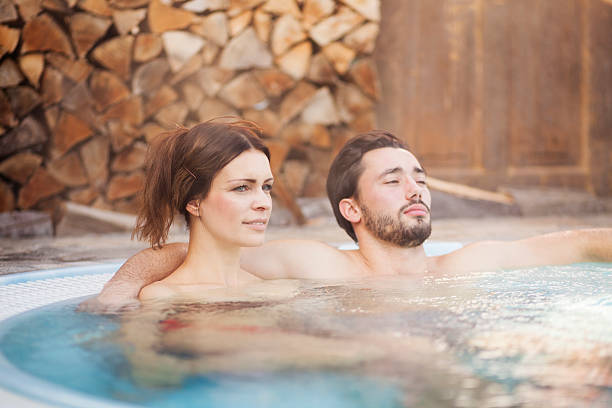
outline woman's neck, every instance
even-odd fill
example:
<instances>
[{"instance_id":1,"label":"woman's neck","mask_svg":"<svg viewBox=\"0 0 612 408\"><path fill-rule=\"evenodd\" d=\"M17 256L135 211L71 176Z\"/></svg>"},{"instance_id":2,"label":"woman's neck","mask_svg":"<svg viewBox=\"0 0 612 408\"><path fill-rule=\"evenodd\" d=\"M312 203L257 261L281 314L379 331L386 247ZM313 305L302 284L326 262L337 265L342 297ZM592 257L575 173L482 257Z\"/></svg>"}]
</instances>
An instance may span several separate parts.
<instances>
[{"instance_id":1,"label":"woman's neck","mask_svg":"<svg viewBox=\"0 0 612 408\"><path fill-rule=\"evenodd\" d=\"M223 286L233 286L237 284L240 271L240 247L215 238L196 220L190 229L190 236L187 256L184 262L167 279L167 283L180 284L217 284Z\"/></svg>"}]
</instances>

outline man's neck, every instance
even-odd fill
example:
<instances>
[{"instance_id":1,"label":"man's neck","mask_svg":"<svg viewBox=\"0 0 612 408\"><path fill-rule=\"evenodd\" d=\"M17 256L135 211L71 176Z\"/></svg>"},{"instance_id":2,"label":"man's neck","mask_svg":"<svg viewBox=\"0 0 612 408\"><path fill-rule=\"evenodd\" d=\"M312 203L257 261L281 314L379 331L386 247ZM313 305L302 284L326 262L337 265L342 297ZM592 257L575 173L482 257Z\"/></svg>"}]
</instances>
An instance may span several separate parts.
<instances>
[{"instance_id":1,"label":"man's neck","mask_svg":"<svg viewBox=\"0 0 612 408\"><path fill-rule=\"evenodd\" d=\"M359 249L358 253L361 260L368 271L374 275L409 275L422 274L428 271L427 257L422 245L415 247L406 248L397 246L380 240L372 236L368 235L364 237L359 237Z\"/></svg>"}]
</instances>

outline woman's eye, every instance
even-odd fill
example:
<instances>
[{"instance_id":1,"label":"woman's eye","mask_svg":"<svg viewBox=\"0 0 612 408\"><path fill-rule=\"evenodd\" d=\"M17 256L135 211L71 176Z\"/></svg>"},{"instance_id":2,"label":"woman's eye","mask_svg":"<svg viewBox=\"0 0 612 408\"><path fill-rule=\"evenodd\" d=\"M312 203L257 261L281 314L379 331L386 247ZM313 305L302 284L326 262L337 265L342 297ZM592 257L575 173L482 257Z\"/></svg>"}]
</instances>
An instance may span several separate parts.
<instances>
[{"instance_id":1,"label":"woman's eye","mask_svg":"<svg viewBox=\"0 0 612 408\"><path fill-rule=\"evenodd\" d=\"M244 192L248 190L248 186L246 185L243 185L239 186L233 189L233 191Z\"/></svg>"},{"instance_id":2,"label":"woman's eye","mask_svg":"<svg viewBox=\"0 0 612 408\"><path fill-rule=\"evenodd\" d=\"M262 187L263 191L270 192L272 189L272 184L264 184Z\"/></svg>"},{"instance_id":3,"label":"woman's eye","mask_svg":"<svg viewBox=\"0 0 612 408\"><path fill-rule=\"evenodd\" d=\"M418 181L417 182L417 183L423 185L427 185L427 182L424 180L420 180Z\"/></svg>"}]
</instances>

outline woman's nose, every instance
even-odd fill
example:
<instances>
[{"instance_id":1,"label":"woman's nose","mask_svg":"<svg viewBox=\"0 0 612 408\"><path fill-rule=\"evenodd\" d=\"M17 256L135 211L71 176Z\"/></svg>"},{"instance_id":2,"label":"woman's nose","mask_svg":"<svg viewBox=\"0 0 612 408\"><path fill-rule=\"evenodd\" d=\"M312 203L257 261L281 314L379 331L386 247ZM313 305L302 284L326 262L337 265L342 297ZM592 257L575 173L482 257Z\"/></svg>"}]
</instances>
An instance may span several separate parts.
<instances>
[{"instance_id":1,"label":"woman's nose","mask_svg":"<svg viewBox=\"0 0 612 408\"><path fill-rule=\"evenodd\" d=\"M260 190L256 195L256 196L253 201L253 207L257 210L268 210L271 208L272 204L272 200L270 194L262 190Z\"/></svg>"}]
</instances>

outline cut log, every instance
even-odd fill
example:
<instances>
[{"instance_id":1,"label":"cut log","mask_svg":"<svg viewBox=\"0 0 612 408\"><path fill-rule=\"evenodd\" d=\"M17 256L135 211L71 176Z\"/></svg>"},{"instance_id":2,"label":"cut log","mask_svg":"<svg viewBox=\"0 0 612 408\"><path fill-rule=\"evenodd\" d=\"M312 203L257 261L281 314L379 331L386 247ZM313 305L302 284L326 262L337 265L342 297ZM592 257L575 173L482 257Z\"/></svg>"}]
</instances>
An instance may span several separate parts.
<instances>
[{"instance_id":1,"label":"cut log","mask_svg":"<svg viewBox=\"0 0 612 408\"><path fill-rule=\"evenodd\" d=\"M166 31L161 35L164 47L170 67L173 72L177 72L195 55L201 50L205 42L205 40L194 34L182 31Z\"/></svg>"},{"instance_id":2,"label":"cut log","mask_svg":"<svg viewBox=\"0 0 612 408\"><path fill-rule=\"evenodd\" d=\"M117 76L108 71L96 70L91 76L90 83L90 87L94 100L96 109L99 111L105 110L108 106L128 97L130 94L129 90Z\"/></svg>"},{"instance_id":3,"label":"cut log","mask_svg":"<svg viewBox=\"0 0 612 408\"><path fill-rule=\"evenodd\" d=\"M277 58L276 62L279 67L293 78L297 80L302 79L308 71L310 63L310 59L312 52L312 45L309 41L305 41L293 47L293 48L283 55Z\"/></svg>"},{"instance_id":4,"label":"cut log","mask_svg":"<svg viewBox=\"0 0 612 408\"><path fill-rule=\"evenodd\" d=\"M12 53L16 48L19 41L20 35L19 29L11 28L0 24L0 58L7 53Z\"/></svg>"},{"instance_id":5,"label":"cut log","mask_svg":"<svg viewBox=\"0 0 612 408\"><path fill-rule=\"evenodd\" d=\"M325 56L330 62L336 71L341 75L345 74L348 70L356 54L355 51L338 42L334 42L323 47L322 52Z\"/></svg>"},{"instance_id":6,"label":"cut log","mask_svg":"<svg viewBox=\"0 0 612 408\"><path fill-rule=\"evenodd\" d=\"M332 14L335 8L335 4L334 0L305 0L303 11L303 16L302 23L305 28L309 29L324 18Z\"/></svg>"},{"instance_id":7,"label":"cut log","mask_svg":"<svg viewBox=\"0 0 612 408\"><path fill-rule=\"evenodd\" d=\"M97 198L99 193L94 189L89 186L88 188L76 190L69 192L68 197L70 202L80 204L85 206L89 205Z\"/></svg>"},{"instance_id":8,"label":"cut log","mask_svg":"<svg viewBox=\"0 0 612 408\"><path fill-rule=\"evenodd\" d=\"M8 97L4 93L0 91L0 124L8 127L12 127L17 126L18 122L12 109Z\"/></svg>"},{"instance_id":9,"label":"cut log","mask_svg":"<svg viewBox=\"0 0 612 408\"><path fill-rule=\"evenodd\" d=\"M303 225L306 223L306 219L303 214L300 207L286 185L282 178L278 178L275 180L274 191L274 195L289 209L298 225Z\"/></svg>"},{"instance_id":10,"label":"cut log","mask_svg":"<svg viewBox=\"0 0 612 408\"><path fill-rule=\"evenodd\" d=\"M87 178L79 157L78 152L74 151L58 159L52 161L48 164L47 169L50 175L65 186L70 187L79 187L87 184Z\"/></svg>"},{"instance_id":11,"label":"cut log","mask_svg":"<svg viewBox=\"0 0 612 408\"><path fill-rule=\"evenodd\" d=\"M118 154L112 162L111 169L116 172L128 172L140 169L144 166L144 164L147 152L147 145L141 142L136 142L134 145Z\"/></svg>"},{"instance_id":12,"label":"cut log","mask_svg":"<svg viewBox=\"0 0 612 408\"><path fill-rule=\"evenodd\" d=\"M227 12L230 17L236 16L247 10L250 10L255 8L267 0L230 0L230 6Z\"/></svg>"},{"instance_id":13,"label":"cut log","mask_svg":"<svg viewBox=\"0 0 612 408\"><path fill-rule=\"evenodd\" d=\"M42 103L40 96L29 86L20 86L6 89L7 96L10 102L12 112L19 117L24 117L32 111L36 107Z\"/></svg>"},{"instance_id":14,"label":"cut log","mask_svg":"<svg viewBox=\"0 0 612 408\"><path fill-rule=\"evenodd\" d=\"M194 81L187 81L182 84L181 89L182 99L186 104L191 112L196 112L199 108L201 104L205 97L204 93L200 86Z\"/></svg>"},{"instance_id":15,"label":"cut log","mask_svg":"<svg viewBox=\"0 0 612 408\"><path fill-rule=\"evenodd\" d=\"M58 120L59 119L60 109L58 105L53 105L53 106L46 108L44 113L46 124L47 122L47 127L52 131L54 130Z\"/></svg>"},{"instance_id":16,"label":"cut log","mask_svg":"<svg viewBox=\"0 0 612 408\"><path fill-rule=\"evenodd\" d=\"M107 0L80 0L79 5L80 8L91 13L99 16L108 17L112 16L113 11L109 6Z\"/></svg>"},{"instance_id":17,"label":"cut log","mask_svg":"<svg viewBox=\"0 0 612 408\"><path fill-rule=\"evenodd\" d=\"M328 84L330 85L335 83L339 80L337 74L331 63L327 59L323 53L319 52L312 58L307 76L306 77L311 81L321 84Z\"/></svg>"},{"instance_id":18,"label":"cut log","mask_svg":"<svg viewBox=\"0 0 612 408\"><path fill-rule=\"evenodd\" d=\"M311 28L309 32L311 37L318 45L323 46L337 40L363 22L364 18L359 14L354 12L347 7L340 7L337 13L321 21Z\"/></svg>"},{"instance_id":19,"label":"cut log","mask_svg":"<svg viewBox=\"0 0 612 408\"><path fill-rule=\"evenodd\" d=\"M19 69L16 63L12 59L6 58L0 65L0 88L5 88L15 86L19 84L24 78Z\"/></svg>"},{"instance_id":20,"label":"cut log","mask_svg":"<svg viewBox=\"0 0 612 408\"><path fill-rule=\"evenodd\" d=\"M155 33L161 33L167 31L185 29L194 21L194 14L188 11L172 7L164 4L158 0L152 0L149 5L148 14L148 21L151 31Z\"/></svg>"},{"instance_id":21,"label":"cut log","mask_svg":"<svg viewBox=\"0 0 612 408\"><path fill-rule=\"evenodd\" d=\"M122 122L117 120L107 122L107 124L110 142L113 152L119 152L128 146L132 144L134 140L140 136L139 130L129 123Z\"/></svg>"},{"instance_id":22,"label":"cut log","mask_svg":"<svg viewBox=\"0 0 612 408\"><path fill-rule=\"evenodd\" d=\"M285 127L281 133L281 137L293 146L297 146L305 144L309 144L321 148L329 148L331 145L331 137L325 126L317 124L311 124L295 121Z\"/></svg>"},{"instance_id":23,"label":"cut log","mask_svg":"<svg viewBox=\"0 0 612 408\"><path fill-rule=\"evenodd\" d=\"M233 76L235 72L212 66L208 67L205 67L199 70L196 76L200 86L208 97L213 97L218 93L225 83L227 83Z\"/></svg>"},{"instance_id":24,"label":"cut log","mask_svg":"<svg viewBox=\"0 0 612 408\"><path fill-rule=\"evenodd\" d=\"M15 206L15 197L13 193L10 185L0 180L0 214L9 212L14 210Z\"/></svg>"},{"instance_id":25,"label":"cut log","mask_svg":"<svg viewBox=\"0 0 612 408\"><path fill-rule=\"evenodd\" d=\"M144 185L145 179L143 171L137 171L129 175L116 175L110 180L106 196L109 201L113 201L118 199L132 196L140 192Z\"/></svg>"},{"instance_id":26,"label":"cut log","mask_svg":"<svg viewBox=\"0 0 612 408\"><path fill-rule=\"evenodd\" d=\"M265 93L252 73L248 72L238 76L228 83L219 93L219 97L233 106L239 109L243 109L250 108L258 104L267 104Z\"/></svg>"},{"instance_id":27,"label":"cut log","mask_svg":"<svg viewBox=\"0 0 612 408\"><path fill-rule=\"evenodd\" d=\"M225 13L221 12L215 12L203 18L201 23L190 26L191 31L203 37L219 46L223 46L227 43L229 36L229 31L227 17Z\"/></svg>"},{"instance_id":28,"label":"cut log","mask_svg":"<svg viewBox=\"0 0 612 408\"><path fill-rule=\"evenodd\" d=\"M97 46L92 53L92 57L103 66L118 74L121 79L128 80L130 77L131 71L132 51L134 40L134 36L129 36L115 37Z\"/></svg>"},{"instance_id":29,"label":"cut log","mask_svg":"<svg viewBox=\"0 0 612 408\"><path fill-rule=\"evenodd\" d=\"M141 129L144 135L145 139L148 144L152 144L158 136L167 131L167 128L162 127L156 123L149 122L144 125Z\"/></svg>"},{"instance_id":30,"label":"cut log","mask_svg":"<svg viewBox=\"0 0 612 408\"><path fill-rule=\"evenodd\" d=\"M207 41L204 46L201 53L203 62L206 65L211 65L215 61L220 50L220 47L210 41Z\"/></svg>"},{"instance_id":31,"label":"cut log","mask_svg":"<svg viewBox=\"0 0 612 408\"><path fill-rule=\"evenodd\" d=\"M18 12L19 14L25 22L29 22L34 18L39 15L42 10L41 6L42 0L14 0L15 5L18 7Z\"/></svg>"},{"instance_id":32,"label":"cut log","mask_svg":"<svg viewBox=\"0 0 612 408\"><path fill-rule=\"evenodd\" d=\"M45 106L48 106L59 102L69 90L72 86L72 83L67 79L58 71L51 67L47 67L44 71L41 83L41 96Z\"/></svg>"},{"instance_id":33,"label":"cut log","mask_svg":"<svg viewBox=\"0 0 612 408\"><path fill-rule=\"evenodd\" d=\"M307 177L310 171L310 167L306 161L293 159L291 160L286 160L283 165L283 169L282 176L288 189L294 197L301 195Z\"/></svg>"},{"instance_id":34,"label":"cut log","mask_svg":"<svg viewBox=\"0 0 612 408\"><path fill-rule=\"evenodd\" d=\"M457 196L475 200L490 201L510 205L514 203L514 197L507 193L493 192L472 187L456 183L449 182L428 176L427 181L429 188Z\"/></svg>"},{"instance_id":35,"label":"cut log","mask_svg":"<svg viewBox=\"0 0 612 408\"><path fill-rule=\"evenodd\" d=\"M302 14L295 0L268 0L262 7L263 11L277 15L281 16L286 15L290 15L298 19L302 18Z\"/></svg>"},{"instance_id":36,"label":"cut log","mask_svg":"<svg viewBox=\"0 0 612 408\"><path fill-rule=\"evenodd\" d=\"M148 117L152 115L157 112L164 107L170 104L178 99L178 95L172 87L165 85L160 88L148 101L145 106L145 116Z\"/></svg>"},{"instance_id":37,"label":"cut log","mask_svg":"<svg viewBox=\"0 0 612 408\"><path fill-rule=\"evenodd\" d=\"M192 0L185 3L182 7L183 9L197 13L201 13L205 11L209 11L224 10L230 7L230 0Z\"/></svg>"},{"instance_id":38,"label":"cut log","mask_svg":"<svg viewBox=\"0 0 612 408\"><path fill-rule=\"evenodd\" d=\"M188 60L181 69L172 76L170 83L171 85L175 85L197 73L205 64L203 55L203 52L195 55ZM205 44L204 47L205 48L207 44Z\"/></svg>"},{"instance_id":39,"label":"cut log","mask_svg":"<svg viewBox=\"0 0 612 408\"><path fill-rule=\"evenodd\" d=\"M40 166L24 187L20 190L18 204L21 209L29 209L41 200L59 193L64 190L64 186L50 175L43 167Z\"/></svg>"},{"instance_id":40,"label":"cut log","mask_svg":"<svg viewBox=\"0 0 612 408\"><path fill-rule=\"evenodd\" d=\"M238 116L238 113L230 106L216 99L206 99L202 104L198 112L198 119L202 122L207 121L216 117L223 116Z\"/></svg>"},{"instance_id":41,"label":"cut log","mask_svg":"<svg viewBox=\"0 0 612 408\"><path fill-rule=\"evenodd\" d=\"M247 120L253 121L254 122L261 127L264 137L275 137L280 129L280 122L277 114L272 111L268 109L263 110L248 110L243 113L243 117Z\"/></svg>"},{"instance_id":42,"label":"cut log","mask_svg":"<svg viewBox=\"0 0 612 408\"><path fill-rule=\"evenodd\" d=\"M59 71L65 76L75 82L79 82L86 81L93 69L93 67L84 60L72 60L61 54L55 53L47 53L46 58L48 63Z\"/></svg>"},{"instance_id":43,"label":"cut log","mask_svg":"<svg viewBox=\"0 0 612 408\"><path fill-rule=\"evenodd\" d=\"M232 70L247 69L255 67L264 68L269 68L272 64L272 56L265 45L257 36L253 28L248 28L229 42L221 54L219 66L222 68Z\"/></svg>"},{"instance_id":44,"label":"cut log","mask_svg":"<svg viewBox=\"0 0 612 408\"><path fill-rule=\"evenodd\" d=\"M286 95L281 103L279 116L282 124L286 124L294 117L302 111L316 92L316 88L312 85L305 82L300 82L291 92Z\"/></svg>"},{"instance_id":45,"label":"cut log","mask_svg":"<svg viewBox=\"0 0 612 408\"><path fill-rule=\"evenodd\" d=\"M42 156L27 152L23 152L12 156L0 163L0 173L20 184L25 184L31 176L41 164L43 160Z\"/></svg>"},{"instance_id":46,"label":"cut log","mask_svg":"<svg viewBox=\"0 0 612 408\"><path fill-rule=\"evenodd\" d=\"M356 62L351 66L349 74L353 81L358 84L363 91L368 95L378 100L380 97L380 85L374 61L370 58L365 58Z\"/></svg>"},{"instance_id":47,"label":"cut log","mask_svg":"<svg viewBox=\"0 0 612 408\"><path fill-rule=\"evenodd\" d=\"M145 19L147 10L145 9L137 9L135 10L117 10L113 11L113 18L114 24L118 31L121 36L129 34L137 34L139 31L138 25Z\"/></svg>"},{"instance_id":48,"label":"cut log","mask_svg":"<svg viewBox=\"0 0 612 408\"><path fill-rule=\"evenodd\" d=\"M373 102L361 92L359 88L355 85L343 82L338 82L336 88L335 97L339 115L342 121L346 123L350 123L363 112L370 111L373 107Z\"/></svg>"},{"instance_id":49,"label":"cut log","mask_svg":"<svg viewBox=\"0 0 612 408\"><path fill-rule=\"evenodd\" d=\"M76 116L68 112L62 112L53 133L53 152L55 157L61 156L74 146L90 137L92 135L92 131L88 124Z\"/></svg>"},{"instance_id":50,"label":"cut log","mask_svg":"<svg viewBox=\"0 0 612 408\"><path fill-rule=\"evenodd\" d=\"M46 142L48 137L44 127L35 119L31 115L24 119L18 126L18 127L10 131L0 139L0 157L5 157L20 150L33 146L41 144Z\"/></svg>"},{"instance_id":51,"label":"cut log","mask_svg":"<svg viewBox=\"0 0 612 408\"><path fill-rule=\"evenodd\" d=\"M325 87L318 90L308 103L306 107L302 110L301 118L304 123L314 124L331 125L337 124L340 122L332 95L328 87Z\"/></svg>"},{"instance_id":52,"label":"cut log","mask_svg":"<svg viewBox=\"0 0 612 408\"><path fill-rule=\"evenodd\" d=\"M84 109L89 109L92 105L92 97L91 93L85 83L79 82L71 89L61 101L61 107L66 110L76 112L82 113Z\"/></svg>"},{"instance_id":53,"label":"cut log","mask_svg":"<svg viewBox=\"0 0 612 408\"><path fill-rule=\"evenodd\" d=\"M252 11L248 10L230 19L228 26L229 26L229 33L231 37L234 37L243 31L250 23L252 19L253 13Z\"/></svg>"},{"instance_id":54,"label":"cut log","mask_svg":"<svg viewBox=\"0 0 612 408\"><path fill-rule=\"evenodd\" d=\"M86 13L75 13L69 20L71 34L77 53L80 58L84 58L85 56L97 41L104 36L111 24L110 20L106 18L94 16Z\"/></svg>"},{"instance_id":55,"label":"cut log","mask_svg":"<svg viewBox=\"0 0 612 408\"><path fill-rule=\"evenodd\" d=\"M42 0L41 3L41 7L44 9L55 12L63 14L66 14L70 12L70 8L69 8L67 3L63 0Z\"/></svg>"},{"instance_id":56,"label":"cut log","mask_svg":"<svg viewBox=\"0 0 612 408\"><path fill-rule=\"evenodd\" d=\"M124 123L128 123L135 126L141 125L144 119L142 101L141 96L132 96L132 97L125 99L110 107L105 113L102 118L105 121L114 120L118 120Z\"/></svg>"},{"instance_id":57,"label":"cut log","mask_svg":"<svg viewBox=\"0 0 612 408\"><path fill-rule=\"evenodd\" d=\"M301 25L297 19L291 15L287 14L277 19L272 33L271 44L272 51L275 55L279 55L283 53L293 45L303 40L307 37L303 30Z\"/></svg>"},{"instance_id":58,"label":"cut log","mask_svg":"<svg viewBox=\"0 0 612 408\"><path fill-rule=\"evenodd\" d=\"M73 58L74 56L69 38L54 20L48 14L43 14L26 23L23 30L23 43L21 47L21 53L23 54L34 51L53 51L61 53Z\"/></svg>"},{"instance_id":59,"label":"cut log","mask_svg":"<svg viewBox=\"0 0 612 408\"><path fill-rule=\"evenodd\" d=\"M187 105L181 101L179 101L166 106L161 109L155 116L156 121L162 126L168 128L176 127L178 125L183 125L187 116L189 113L189 109Z\"/></svg>"},{"instance_id":60,"label":"cut log","mask_svg":"<svg viewBox=\"0 0 612 408\"><path fill-rule=\"evenodd\" d=\"M295 85L295 81L288 75L275 68L264 70L254 71L255 76L262 86L267 95L273 97L279 97L286 91L290 89Z\"/></svg>"},{"instance_id":61,"label":"cut log","mask_svg":"<svg viewBox=\"0 0 612 408\"><path fill-rule=\"evenodd\" d=\"M0 0L0 23L3 23L13 21L17 19L18 15L14 5L11 0Z\"/></svg>"},{"instance_id":62,"label":"cut log","mask_svg":"<svg viewBox=\"0 0 612 408\"><path fill-rule=\"evenodd\" d=\"M137 95L145 95L160 89L160 86L166 81L166 75L170 69L169 65L165 59L160 58L144 64L137 68L132 79L132 92Z\"/></svg>"},{"instance_id":63,"label":"cut log","mask_svg":"<svg viewBox=\"0 0 612 408\"><path fill-rule=\"evenodd\" d=\"M340 0L349 6L354 9L367 19L375 21L380 21L380 0Z\"/></svg>"},{"instance_id":64,"label":"cut log","mask_svg":"<svg viewBox=\"0 0 612 408\"><path fill-rule=\"evenodd\" d=\"M368 111L355 117L354 120L349 123L349 127L353 132L358 133L362 133L370 131L374 129L378 128L376 124L376 114L372 111Z\"/></svg>"},{"instance_id":65,"label":"cut log","mask_svg":"<svg viewBox=\"0 0 612 408\"><path fill-rule=\"evenodd\" d=\"M155 58L160 54L163 48L161 37L159 35L151 33L142 33L137 36L135 40L134 47L134 54L133 59L137 62L145 62Z\"/></svg>"},{"instance_id":66,"label":"cut log","mask_svg":"<svg viewBox=\"0 0 612 408\"><path fill-rule=\"evenodd\" d=\"M109 4L115 8L124 9L134 9L139 8L145 6L150 3L150 0L109 0Z\"/></svg>"},{"instance_id":67,"label":"cut log","mask_svg":"<svg viewBox=\"0 0 612 408\"><path fill-rule=\"evenodd\" d=\"M107 138L101 136L97 136L87 142L80 150L81 158L84 165L86 174L88 178L90 186L99 191L105 186L108 178L108 166L110 150Z\"/></svg>"},{"instance_id":68,"label":"cut log","mask_svg":"<svg viewBox=\"0 0 612 408\"><path fill-rule=\"evenodd\" d=\"M364 54L371 54L374 50L375 45L379 30L379 25L376 23L368 22L345 36L344 41L343 39L344 44L356 51L356 52Z\"/></svg>"},{"instance_id":69,"label":"cut log","mask_svg":"<svg viewBox=\"0 0 612 408\"><path fill-rule=\"evenodd\" d=\"M36 88L38 88L40 83L40 78L44 68L44 59L43 54L35 53L24 55L19 57L19 64L21 71L26 77L31 84Z\"/></svg>"},{"instance_id":70,"label":"cut log","mask_svg":"<svg viewBox=\"0 0 612 408\"><path fill-rule=\"evenodd\" d=\"M254 14L253 19L253 25L258 37L262 42L266 43L269 39L271 31L272 24L272 20L270 15L264 12L260 9L257 9Z\"/></svg>"}]
</instances>

